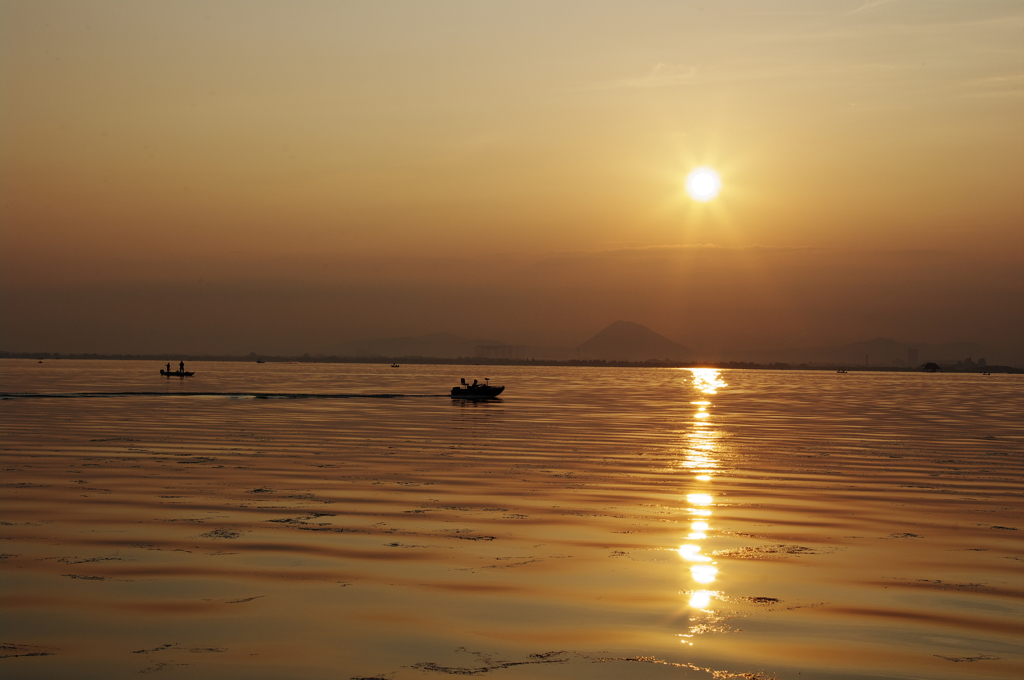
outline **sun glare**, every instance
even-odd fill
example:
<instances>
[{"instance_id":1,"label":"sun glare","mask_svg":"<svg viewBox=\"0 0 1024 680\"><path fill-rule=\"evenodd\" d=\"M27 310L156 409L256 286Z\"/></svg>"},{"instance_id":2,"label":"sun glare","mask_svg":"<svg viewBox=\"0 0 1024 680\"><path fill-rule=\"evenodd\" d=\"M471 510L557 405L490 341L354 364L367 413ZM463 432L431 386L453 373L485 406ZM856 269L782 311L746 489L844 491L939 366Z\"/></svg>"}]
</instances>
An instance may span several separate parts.
<instances>
[{"instance_id":1,"label":"sun glare","mask_svg":"<svg viewBox=\"0 0 1024 680\"><path fill-rule=\"evenodd\" d=\"M710 168L702 166L695 169L688 176L686 182L686 191L693 199L703 202L709 201L717 196L721 187L721 180L717 172Z\"/></svg>"}]
</instances>

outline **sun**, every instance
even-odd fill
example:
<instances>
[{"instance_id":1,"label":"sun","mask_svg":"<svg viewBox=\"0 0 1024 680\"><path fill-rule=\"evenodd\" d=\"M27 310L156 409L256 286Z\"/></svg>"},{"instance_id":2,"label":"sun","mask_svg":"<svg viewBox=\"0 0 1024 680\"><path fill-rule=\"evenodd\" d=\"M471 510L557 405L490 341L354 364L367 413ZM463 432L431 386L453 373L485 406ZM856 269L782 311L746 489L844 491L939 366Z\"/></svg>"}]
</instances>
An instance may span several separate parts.
<instances>
[{"instance_id":1,"label":"sun","mask_svg":"<svg viewBox=\"0 0 1024 680\"><path fill-rule=\"evenodd\" d=\"M703 166L695 169L689 174L686 180L686 191L693 199L702 202L706 202L711 200L717 196L721 187L721 180L717 172L709 167Z\"/></svg>"}]
</instances>

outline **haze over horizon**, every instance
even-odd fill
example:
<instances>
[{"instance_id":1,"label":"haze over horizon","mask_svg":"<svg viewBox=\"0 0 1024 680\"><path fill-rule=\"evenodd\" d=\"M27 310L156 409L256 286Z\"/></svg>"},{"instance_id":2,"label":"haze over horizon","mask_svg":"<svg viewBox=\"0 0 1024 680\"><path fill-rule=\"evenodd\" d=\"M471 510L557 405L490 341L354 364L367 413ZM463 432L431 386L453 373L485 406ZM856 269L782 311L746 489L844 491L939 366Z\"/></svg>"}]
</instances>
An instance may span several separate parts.
<instances>
[{"instance_id":1,"label":"haze over horizon","mask_svg":"<svg viewBox=\"0 0 1024 680\"><path fill-rule=\"evenodd\" d=\"M701 352L730 352L844 344L879 337L929 343L974 342L1012 356L1024 349L1024 9L1012 1L946 2L528 2L26 2L1 0L0 16L0 350L125 353L317 353L344 341L445 332L518 344L577 346L616 319L631 320ZM721 175L721 193L704 203L684 191L686 175L700 165Z\"/></svg>"}]
</instances>

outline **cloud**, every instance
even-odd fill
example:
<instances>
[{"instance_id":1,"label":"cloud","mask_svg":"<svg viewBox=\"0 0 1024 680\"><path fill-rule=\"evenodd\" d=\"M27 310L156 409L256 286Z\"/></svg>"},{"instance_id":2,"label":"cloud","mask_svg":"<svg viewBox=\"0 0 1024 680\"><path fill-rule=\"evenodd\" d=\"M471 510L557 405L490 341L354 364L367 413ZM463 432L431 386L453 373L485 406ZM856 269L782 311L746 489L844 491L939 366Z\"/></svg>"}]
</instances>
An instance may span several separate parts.
<instances>
[{"instance_id":1,"label":"cloud","mask_svg":"<svg viewBox=\"0 0 1024 680\"><path fill-rule=\"evenodd\" d=\"M877 8L881 6L894 3L897 0L866 0L861 6L844 14L843 16L848 16Z\"/></svg>"},{"instance_id":2,"label":"cloud","mask_svg":"<svg viewBox=\"0 0 1024 680\"><path fill-rule=\"evenodd\" d=\"M731 346L776 347L842 343L882 335L936 342L969 340L995 347L1020 346L1024 322L1014 313L1024 294L1019 265L942 250L883 250L752 245L742 248L706 243L637 247L487 259L487 275L467 286L467 272L474 273L477 265L448 258L287 258L243 257L229 263L214 259L145 279L99 277L0 286L0 318L5 332L0 349L34 351L293 353L324 351L342 341L447 332L470 337L486 336L504 342L573 347L615 319L632 319L695 349Z\"/></svg>"},{"instance_id":3,"label":"cloud","mask_svg":"<svg viewBox=\"0 0 1024 680\"><path fill-rule=\"evenodd\" d=\"M652 66L647 74L643 76L616 80L594 85L585 89L596 90L623 89L647 89L681 85L694 82L697 77L698 70L697 66L690 66L679 64L675 65L662 63L657 63Z\"/></svg>"},{"instance_id":4,"label":"cloud","mask_svg":"<svg viewBox=\"0 0 1024 680\"><path fill-rule=\"evenodd\" d=\"M1024 91L1024 74L1007 74L981 77L961 84L970 96L1020 96Z\"/></svg>"},{"instance_id":5,"label":"cloud","mask_svg":"<svg viewBox=\"0 0 1024 680\"><path fill-rule=\"evenodd\" d=\"M558 261L572 259L577 260L619 258L633 258L671 256L682 256L713 253L723 255L782 253L822 253L830 251L839 252L843 249L820 246L770 246L754 244L743 246L726 246L710 243L700 244L681 244L612 248L587 251L566 251L551 253L541 259L540 262Z\"/></svg>"}]
</instances>

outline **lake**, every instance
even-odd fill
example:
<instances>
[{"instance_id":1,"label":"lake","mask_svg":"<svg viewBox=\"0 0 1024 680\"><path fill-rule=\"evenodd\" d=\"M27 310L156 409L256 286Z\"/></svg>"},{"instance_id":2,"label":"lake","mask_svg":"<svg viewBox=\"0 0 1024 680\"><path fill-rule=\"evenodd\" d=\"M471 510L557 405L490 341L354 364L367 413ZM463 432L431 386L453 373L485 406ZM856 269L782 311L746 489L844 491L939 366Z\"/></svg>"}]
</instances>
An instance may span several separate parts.
<instances>
[{"instance_id":1,"label":"lake","mask_svg":"<svg viewBox=\"0 0 1024 680\"><path fill-rule=\"evenodd\" d=\"M119 678L154 673L167 678L399 680L479 675L497 679L728 678L1016 678L1024 667L1022 643L1024 438L1024 376L1004 375L690 369L193 362L194 378L160 378L156 362L0 360L2 631L0 669L6 678ZM462 377L507 385L500 401L452 400L447 393Z\"/></svg>"}]
</instances>

